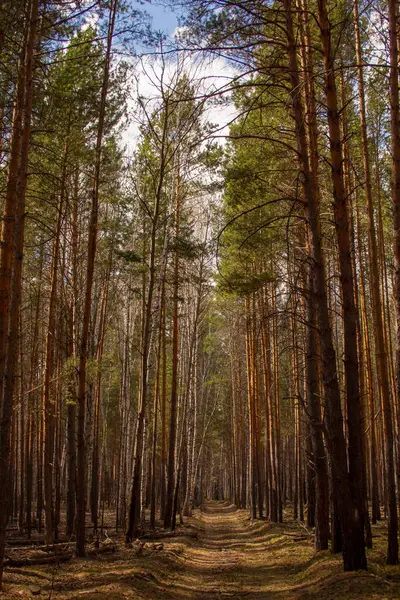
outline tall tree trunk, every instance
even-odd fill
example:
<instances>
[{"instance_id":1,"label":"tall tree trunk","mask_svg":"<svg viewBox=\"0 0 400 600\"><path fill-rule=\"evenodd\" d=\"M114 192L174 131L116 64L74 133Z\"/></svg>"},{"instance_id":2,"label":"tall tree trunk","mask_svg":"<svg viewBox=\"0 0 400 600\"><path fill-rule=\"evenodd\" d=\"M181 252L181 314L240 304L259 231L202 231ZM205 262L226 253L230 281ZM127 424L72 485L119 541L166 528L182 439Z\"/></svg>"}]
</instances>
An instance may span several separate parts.
<instances>
[{"instance_id":1,"label":"tall tree trunk","mask_svg":"<svg viewBox=\"0 0 400 600\"><path fill-rule=\"evenodd\" d=\"M51 286L46 341L45 360L42 402L45 425L44 452L45 529L45 540L48 545L53 544L54 524L53 485L54 445L54 430L55 402L51 394L51 389L54 372L54 344L56 332L56 303L58 291L58 273L60 250L62 218L63 217L67 159L67 143L64 148L64 153L61 180L60 198L58 208L58 215L56 229L56 235L54 240L51 273Z\"/></svg>"},{"instance_id":2,"label":"tall tree trunk","mask_svg":"<svg viewBox=\"0 0 400 600\"><path fill-rule=\"evenodd\" d=\"M24 62L24 98L22 110L22 133L20 146L21 150L15 196L16 203L13 232L14 236L13 251L14 261L10 288L12 311L10 317L7 341L7 350L4 377L0 438L0 483L3 490L9 489L9 470L11 446L10 433L13 405L13 394L15 386L17 362L18 361L19 315L21 300L23 250L24 240L25 210L25 200L27 181L28 157L30 140L33 91L34 53L37 32L38 10L38 0L33 0L29 4L28 31ZM0 587L2 582L4 558L4 549L7 520L8 501L9 497L5 494L0 494Z\"/></svg>"},{"instance_id":3,"label":"tall tree trunk","mask_svg":"<svg viewBox=\"0 0 400 600\"><path fill-rule=\"evenodd\" d=\"M251 312L250 298L245 298L246 314L246 355L247 377L248 418L249 457L249 487L250 517L256 520L256 478L255 455L255 426L254 403L254 384L253 377L254 361L252 333L252 320L254 317Z\"/></svg>"},{"instance_id":4,"label":"tall tree trunk","mask_svg":"<svg viewBox=\"0 0 400 600\"><path fill-rule=\"evenodd\" d=\"M313 280L310 276L310 298L308 302L308 320L306 357L307 397L307 404L312 433L312 445L316 483L315 538L315 547L317 551L328 549L329 537L329 508L328 467L325 451L322 432L322 419L319 395L318 368L318 356L316 338L316 327L317 323L312 293Z\"/></svg>"},{"instance_id":5,"label":"tall tree trunk","mask_svg":"<svg viewBox=\"0 0 400 600\"><path fill-rule=\"evenodd\" d=\"M100 457L100 420L102 389L102 364L103 352L106 329L106 321L108 309L108 298L110 278L110 273L112 268L111 257L107 270L100 313L100 318L98 335L99 337L97 351L97 373L95 389L94 422L92 465L91 491L90 496L91 514L94 530L97 534L98 522L99 497L100 491L99 483L100 475L99 471Z\"/></svg>"},{"instance_id":6,"label":"tall tree trunk","mask_svg":"<svg viewBox=\"0 0 400 600\"><path fill-rule=\"evenodd\" d=\"M75 373L73 370L69 375L68 387L69 395L69 400L67 410L67 489L66 522L66 533L69 538L73 534L75 527L76 503L76 403L77 394ZM71 362L76 354L76 348L78 336L77 323L78 281L78 204L79 172L78 168L75 168L73 186L73 192L71 218L71 262L72 298L68 316L67 317L67 333L68 339L67 356Z\"/></svg>"},{"instance_id":7,"label":"tall tree trunk","mask_svg":"<svg viewBox=\"0 0 400 600\"><path fill-rule=\"evenodd\" d=\"M113 0L110 6L106 53L101 95L97 133L95 160L90 220L88 236L87 255L86 283L84 300L83 321L79 352L79 368L77 401L78 405L78 429L77 436L78 444L77 467L77 485L76 492L77 508L76 531L76 548L77 556L85 557L85 526L86 504L86 447L85 440L86 396L86 372L88 353L89 329L91 317L93 280L97 241L99 193L102 148L110 67L112 43L118 0Z\"/></svg>"},{"instance_id":8,"label":"tall tree trunk","mask_svg":"<svg viewBox=\"0 0 400 600\"><path fill-rule=\"evenodd\" d=\"M158 418L160 391L160 380L161 362L162 344L163 322L163 317L165 298L165 286L163 282L162 290L160 311L159 318L159 325L157 351L156 364L155 386L154 393L154 407L152 441L151 464L151 479L150 502L150 526L153 530L155 527L156 513L156 469L158 425Z\"/></svg>"},{"instance_id":9,"label":"tall tree trunk","mask_svg":"<svg viewBox=\"0 0 400 600\"><path fill-rule=\"evenodd\" d=\"M161 385L161 449L160 472L160 517L163 521L165 513L166 493L166 477L167 455L166 430L167 423L166 422L167 371L166 333L166 317L165 302L162 308L162 338L161 342L162 362Z\"/></svg>"},{"instance_id":10,"label":"tall tree trunk","mask_svg":"<svg viewBox=\"0 0 400 600\"><path fill-rule=\"evenodd\" d=\"M344 338L344 356L347 420L349 445L348 449L350 481L356 509L356 517L353 526L353 535L359 539L355 543L361 547L364 543L364 533L366 518L363 492L365 488L365 464L363 434L364 429L359 384L359 371L357 347L357 313L354 297L354 286L352 269L349 219L343 180L343 159L334 67L334 59L331 46L331 28L325 0L318 0L318 11L324 66L325 87L330 143L330 155L334 202L334 213L339 255L340 279L342 295ZM359 566L366 569L366 558L365 563Z\"/></svg>"},{"instance_id":11,"label":"tall tree trunk","mask_svg":"<svg viewBox=\"0 0 400 600\"><path fill-rule=\"evenodd\" d=\"M390 84L391 143L392 153L392 199L394 219L394 256L395 262L394 289L397 325L396 338L396 373L397 397L400 398L400 118L399 95L399 68L398 63L399 59L398 46L398 22L399 16L397 0L388 0L389 22L390 68L389 72ZM394 447L394 440L391 405L386 402L383 406L383 415L385 436L386 480L388 511L388 536L387 563L394 565L399 563L398 548L398 517L396 501L396 494L393 451Z\"/></svg>"},{"instance_id":12,"label":"tall tree trunk","mask_svg":"<svg viewBox=\"0 0 400 600\"><path fill-rule=\"evenodd\" d=\"M38 377L39 345L39 325L41 301L42 276L43 260L43 247L42 245L39 260L39 286L34 315L34 321L32 337L32 353L30 365L30 370L28 400L28 421L26 447L26 479L27 501L26 511L27 533L28 539L31 539L32 521L32 502L34 495L33 485L34 467L34 454L36 427L36 394L35 394Z\"/></svg>"},{"instance_id":13,"label":"tall tree trunk","mask_svg":"<svg viewBox=\"0 0 400 600\"><path fill-rule=\"evenodd\" d=\"M17 377L16 372L18 356L19 319L21 300L23 250L24 243L25 203L27 180L29 146L30 142L33 93L34 53L37 34L39 0L31 0L29 4L28 23L28 31L25 50L24 65L23 101L21 122L22 126L22 132L20 146L21 151L19 164L15 198L16 202L13 232L14 237L13 248L13 267L10 290L12 311L10 317L7 341L7 350L4 374L0 436L0 485L2 490L10 489L9 473L11 446L10 434L13 408L13 394ZM2 585L4 560L5 537L8 515L8 506L9 496L3 492L0 496L0 590Z\"/></svg>"},{"instance_id":14,"label":"tall tree trunk","mask_svg":"<svg viewBox=\"0 0 400 600\"><path fill-rule=\"evenodd\" d=\"M179 258L177 250L174 259L173 303L172 330L172 365L171 388L170 419L169 444L167 485L165 514L164 519L164 527L168 528L172 526L174 503L175 477L175 463L177 428L178 390L179 347L179 301L178 297L179 289ZM180 173L179 157L178 156L176 168L176 187L175 192L176 196L175 215L175 235L177 240L180 232L180 210L181 206Z\"/></svg>"},{"instance_id":15,"label":"tall tree trunk","mask_svg":"<svg viewBox=\"0 0 400 600\"><path fill-rule=\"evenodd\" d=\"M26 99L26 71L27 65L26 56L29 39L30 10L31 2L27 2L24 30L24 35L19 63L18 78L16 89L16 96L13 113L11 142L5 198L3 208L0 251L0 399L3 389L7 349L7 339L9 327L13 254L15 218L15 210L17 203L17 189L22 149L24 103Z\"/></svg>"}]
</instances>

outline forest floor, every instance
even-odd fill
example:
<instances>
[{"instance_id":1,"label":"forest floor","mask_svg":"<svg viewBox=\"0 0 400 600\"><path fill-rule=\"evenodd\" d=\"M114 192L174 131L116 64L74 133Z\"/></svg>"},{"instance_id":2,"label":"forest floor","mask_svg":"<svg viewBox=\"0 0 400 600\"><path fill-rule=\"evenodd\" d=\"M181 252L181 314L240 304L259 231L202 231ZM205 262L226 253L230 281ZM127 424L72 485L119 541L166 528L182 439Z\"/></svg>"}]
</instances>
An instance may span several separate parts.
<instances>
[{"instance_id":1,"label":"forest floor","mask_svg":"<svg viewBox=\"0 0 400 600\"><path fill-rule=\"evenodd\" d=\"M388 567L384 565L385 547L385 530L382 524L374 528L374 549L368 553L369 572L343 573L340 556L332 556L329 552L315 553L312 538L305 529L290 521L280 525L272 525L264 521L249 521L248 512L238 510L224 503L208 502L203 512L197 511L179 531L179 536L125 547L122 538L115 540L116 552L83 559L75 559L62 564L45 565L33 564L22 567L8 567L5 573L4 592L0 598L27 598L106 600L242 600L352 600L377 599L384 600L400 598L400 567ZM19 555L16 548L12 555Z\"/></svg>"}]
</instances>

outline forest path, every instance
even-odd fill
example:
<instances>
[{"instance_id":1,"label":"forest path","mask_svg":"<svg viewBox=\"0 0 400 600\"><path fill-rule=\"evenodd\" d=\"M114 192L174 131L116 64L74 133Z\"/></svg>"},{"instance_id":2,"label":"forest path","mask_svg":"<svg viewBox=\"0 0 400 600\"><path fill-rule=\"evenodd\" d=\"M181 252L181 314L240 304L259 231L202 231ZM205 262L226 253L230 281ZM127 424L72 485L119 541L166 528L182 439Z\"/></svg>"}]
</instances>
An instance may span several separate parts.
<instances>
[{"instance_id":1,"label":"forest path","mask_svg":"<svg viewBox=\"0 0 400 600\"><path fill-rule=\"evenodd\" d=\"M292 539L266 521L251 522L246 511L239 510L225 502L208 501L202 511L196 511L195 516L187 521L191 531L197 532L197 539L183 538L164 542L164 550L151 562L144 559L142 565L150 566L150 570L135 575L133 583L137 596L132 597L147 600L240 600L244 598L251 600L279 600L294 598L292 585L286 586L288 572L294 568L296 573L304 567L304 552L292 557L292 561L281 560L279 553L288 543L292 545ZM311 544L307 541L307 553L310 557L314 554ZM290 524L284 527L290 531Z\"/></svg>"},{"instance_id":2,"label":"forest path","mask_svg":"<svg viewBox=\"0 0 400 600\"><path fill-rule=\"evenodd\" d=\"M191 600L201 600L205 599L214 600L225 598L229 600L238 599L250 593L249 582L251 571L244 577L245 568L249 566L246 554L250 551L254 554L257 549L256 532L252 531L246 514L224 503L208 502L202 512L197 515L197 526L199 530L199 543L186 548L182 556L182 571L174 584L175 592L181 592L183 598L187 598Z\"/></svg>"},{"instance_id":3,"label":"forest path","mask_svg":"<svg viewBox=\"0 0 400 600\"><path fill-rule=\"evenodd\" d=\"M265 521L250 521L247 512L221 502L207 502L203 511L196 511L193 517L185 520L186 526L179 528L179 537L163 539L161 550L154 551L151 543L146 545L142 553L136 554L137 546L127 547L121 541L115 554L99 556L93 559L79 559L54 567L29 567L6 573L6 587L8 592L1 598L31 598L31 585L40 586L40 597L49 599L124 600L340 600L391 599L400 598L400 584L399 569L391 571L374 568L368 573L343 573L340 556L333 556L328 552L315 554L312 540L298 524L288 521L280 525L273 525ZM380 538L384 542L384 533L377 530L374 535L378 540L377 549L369 558L380 560Z\"/></svg>"}]
</instances>

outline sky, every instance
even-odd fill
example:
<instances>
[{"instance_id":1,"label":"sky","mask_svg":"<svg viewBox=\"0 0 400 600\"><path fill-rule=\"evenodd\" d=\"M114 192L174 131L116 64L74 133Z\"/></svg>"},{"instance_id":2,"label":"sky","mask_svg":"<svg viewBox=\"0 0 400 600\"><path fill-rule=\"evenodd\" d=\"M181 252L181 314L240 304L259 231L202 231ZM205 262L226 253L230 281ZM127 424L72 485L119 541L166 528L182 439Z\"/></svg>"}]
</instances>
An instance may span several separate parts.
<instances>
[{"instance_id":1,"label":"sky","mask_svg":"<svg viewBox=\"0 0 400 600\"><path fill-rule=\"evenodd\" d=\"M152 57L145 58L137 63L134 74L129 84L129 93L128 106L129 120L125 128L121 133L120 143L125 148L127 160L131 157L136 147L139 133L139 124L135 118L135 109L137 105L137 93L146 98L154 98L157 94L157 81L161 72L161 65ZM234 69L221 57L202 65L195 64L195 59L187 61L189 73L195 73L196 79L204 79L203 90L218 87L227 83L235 73ZM157 2L145 1L141 8L149 14L152 19L152 30L161 31L172 41L178 29L178 15ZM224 137L228 132L229 124L236 114L233 105L224 106L220 105L210 109L206 119L221 128L217 141L222 144L226 143ZM97 19L96 11L86 19L86 25L95 24ZM171 75L175 66L171 64L169 67ZM152 49L146 49L146 52L152 52ZM136 7L138 2L134 0Z\"/></svg>"},{"instance_id":2,"label":"sky","mask_svg":"<svg viewBox=\"0 0 400 600\"><path fill-rule=\"evenodd\" d=\"M122 142L129 156L134 150L138 139L139 125L134 116L134 109L137 102L137 93L146 98L156 97L157 89L153 82L156 82L161 72L161 65L152 59L144 58L136 69L128 106L132 119L122 136ZM204 78L204 88L216 87L226 83L236 72L222 57L201 66L195 65L195 59L187 61L189 72L195 72L195 77L199 79ZM164 32L168 38L172 40L178 28L178 17L172 10L155 3L146 2L142 7L152 18L152 29ZM223 128L218 135L226 135L228 131L228 123L234 118L235 112L233 105L212 107L207 114L207 120ZM225 139L222 137L217 139L221 144L225 143ZM173 63L170 67L172 75L174 68Z\"/></svg>"},{"instance_id":3,"label":"sky","mask_svg":"<svg viewBox=\"0 0 400 600\"><path fill-rule=\"evenodd\" d=\"M153 28L157 30L161 30L169 35L172 35L178 25L177 17L171 9L166 9L166 8L155 3L146 2L144 8L148 14L152 17L153 23Z\"/></svg>"}]
</instances>

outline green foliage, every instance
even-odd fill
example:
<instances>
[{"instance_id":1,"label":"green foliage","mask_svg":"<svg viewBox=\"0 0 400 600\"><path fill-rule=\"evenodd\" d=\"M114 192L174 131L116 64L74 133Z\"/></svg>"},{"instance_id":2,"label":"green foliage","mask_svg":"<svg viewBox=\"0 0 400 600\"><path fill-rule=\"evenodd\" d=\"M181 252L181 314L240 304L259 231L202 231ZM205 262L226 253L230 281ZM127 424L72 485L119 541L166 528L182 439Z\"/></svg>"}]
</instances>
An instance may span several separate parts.
<instances>
[{"instance_id":1,"label":"green foliage","mask_svg":"<svg viewBox=\"0 0 400 600\"><path fill-rule=\"evenodd\" d=\"M236 266L229 265L231 269L223 274L220 274L218 280L219 288L222 293L228 293L240 296L245 296L263 287L265 283L274 279L273 275L268 271L263 272L252 275L244 273L241 265Z\"/></svg>"},{"instance_id":2,"label":"green foliage","mask_svg":"<svg viewBox=\"0 0 400 600\"><path fill-rule=\"evenodd\" d=\"M117 253L116 251L117 256L121 258L128 263L141 263L142 261L142 257L137 254L136 252L132 251L127 251L117 250Z\"/></svg>"},{"instance_id":3,"label":"green foliage","mask_svg":"<svg viewBox=\"0 0 400 600\"><path fill-rule=\"evenodd\" d=\"M198 243L194 240L189 237L184 235L185 232L182 232L181 235L175 237L170 243L169 247L172 252L177 253L180 258L188 260L193 260L199 256L200 249Z\"/></svg>"},{"instance_id":4,"label":"green foliage","mask_svg":"<svg viewBox=\"0 0 400 600\"><path fill-rule=\"evenodd\" d=\"M245 295L257 290L272 279L272 269L268 265L268 253L273 248L274 257L281 250L287 224L292 192L289 188L282 199L281 184L277 180L277 173L289 173L292 169L288 155L277 152L272 144L262 138L266 125L273 128L287 121L288 117L279 110L272 112L261 109L252 111L231 127L231 135L235 138L228 147L225 160L225 191L222 208L222 227L219 232L219 272L217 278L219 288L222 293ZM237 105L242 109L252 100L249 92L238 91L236 98Z\"/></svg>"}]
</instances>

